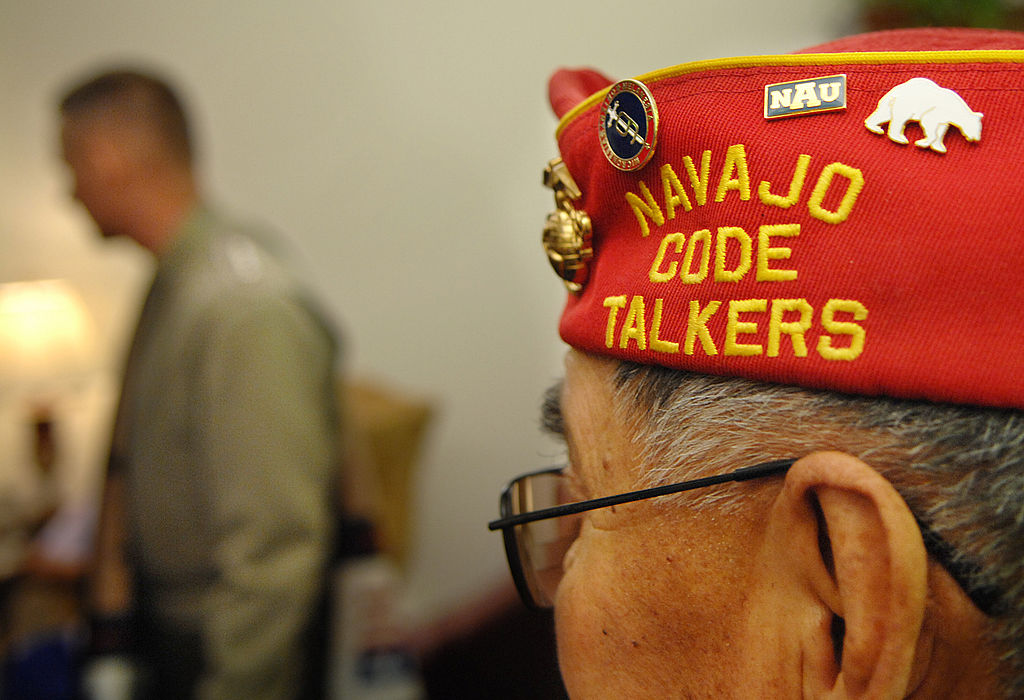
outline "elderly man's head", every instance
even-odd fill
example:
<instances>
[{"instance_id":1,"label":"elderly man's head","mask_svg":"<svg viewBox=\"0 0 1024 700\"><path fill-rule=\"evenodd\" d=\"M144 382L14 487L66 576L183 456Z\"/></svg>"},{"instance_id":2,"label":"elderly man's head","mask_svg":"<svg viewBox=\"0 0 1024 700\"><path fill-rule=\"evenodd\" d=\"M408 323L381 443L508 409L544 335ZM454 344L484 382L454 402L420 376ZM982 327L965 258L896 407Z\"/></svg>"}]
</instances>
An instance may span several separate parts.
<instances>
[{"instance_id":1,"label":"elderly man's head","mask_svg":"<svg viewBox=\"0 0 1024 700\"><path fill-rule=\"evenodd\" d=\"M575 501L720 474L770 460L800 457L784 477L717 486L590 512L569 552L555 600L561 661L566 682L574 697L598 697L615 687L623 694L770 697L835 688L868 690L880 697L935 688L970 688L974 698L995 687L994 659L1009 651L1003 673L1019 677L1024 665L1020 591L1022 527L1014 518L1024 486L1024 421L1018 411L972 409L910 401L871 399L623 363L574 351L568 357L565 383L548 399L547 424L566 437Z\"/></svg>"},{"instance_id":2,"label":"elderly man's head","mask_svg":"<svg viewBox=\"0 0 1024 700\"><path fill-rule=\"evenodd\" d=\"M800 54L687 64L612 85L593 71L561 71L550 84L562 157L546 173L558 207L544 234L550 260L571 290L560 333L571 346L564 381L547 396L544 423L567 440L567 468L516 480L503 497L501 522L515 580L528 603L555 608L561 669L572 697L774 697L796 695L1015 697L1024 694L1024 498L1024 395L1018 379L1024 326L1007 316L1024 303L1018 272L1024 253L1019 235L1024 205L1003 177L1024 154L1020 94L1024 79L1024 34L933 29L853 37Z\"/></svg>"}]
</instances>

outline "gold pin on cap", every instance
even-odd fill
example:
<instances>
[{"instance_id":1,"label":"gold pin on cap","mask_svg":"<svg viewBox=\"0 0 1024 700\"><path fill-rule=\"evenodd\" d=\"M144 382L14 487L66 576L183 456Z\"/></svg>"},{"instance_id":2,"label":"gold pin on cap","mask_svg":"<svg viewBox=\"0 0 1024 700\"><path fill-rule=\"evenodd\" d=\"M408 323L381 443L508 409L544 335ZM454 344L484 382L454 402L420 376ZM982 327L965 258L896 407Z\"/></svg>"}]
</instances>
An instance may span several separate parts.
<instances>
[{"instance_id":1,"label":"gold pin on cap","mask_svg":"<svg viewBox=\"0 0 1024 700\"><path fill-rule=\"evenodd\" d=\"M574 207L571 201L580 198L582 194L561 158L555 158L549 162L544 171L543 183L554 191L556 210L548 215L544 229L542 242L551 265L570 291L574 293L580 292L588 276L588 261L593 257L591 220L587 213Z\"/></svg>"}]
</instances>

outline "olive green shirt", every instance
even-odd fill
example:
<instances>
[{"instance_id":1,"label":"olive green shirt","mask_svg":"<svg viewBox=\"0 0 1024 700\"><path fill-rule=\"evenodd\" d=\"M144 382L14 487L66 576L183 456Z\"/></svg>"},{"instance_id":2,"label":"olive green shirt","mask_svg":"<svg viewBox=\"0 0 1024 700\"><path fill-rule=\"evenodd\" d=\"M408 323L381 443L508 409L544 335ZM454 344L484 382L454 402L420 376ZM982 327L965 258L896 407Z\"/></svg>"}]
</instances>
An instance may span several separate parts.
<instances>
[{"instance_id":1,"label":"olive green shirt","mask_svg":"<svg viewBox=\"0 0 1024 700\"><path fill-rule=\"evenodd\" d=\"M321 318L277 259L247 234L202 208L192 215L159 261L128 360L111 455L111 470L125 475L128 560L137 580L137 611L168 638L194 636L201 641L201 665L196 698L282 698L294 695L302 663L302 636L323 590L332 523L338 427L335 400L335 341Z\"/></svg>"}]
</instances>

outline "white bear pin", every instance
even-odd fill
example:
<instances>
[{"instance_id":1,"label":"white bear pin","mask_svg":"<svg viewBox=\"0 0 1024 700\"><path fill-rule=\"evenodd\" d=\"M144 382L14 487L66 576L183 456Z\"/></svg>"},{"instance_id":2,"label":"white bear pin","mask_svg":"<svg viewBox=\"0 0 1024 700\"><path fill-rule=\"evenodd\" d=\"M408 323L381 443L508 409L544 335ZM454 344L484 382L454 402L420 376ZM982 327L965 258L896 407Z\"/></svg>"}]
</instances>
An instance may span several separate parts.
<instances>
[{"instance_id":1,"label":"white bear pin","mask_svg":"<svg viewBox=\"0 0 1024 700\"><path fill-rule=\"evenodd\" d=\"M889 122L887 134L892 141L902 144L910 143L903 133L908 121L918 121L924 135L914 143L921 148L929 148L940 153L947 152L943 140L950 124L957 127L968 142L980 141L982 113L973 111L956 92L942 87L928 78L916 77L896 86L890 90L879 100L877 108L865 121L865 126L874 133L883 134L882 123Z\"/></svg>"}]
</instances>

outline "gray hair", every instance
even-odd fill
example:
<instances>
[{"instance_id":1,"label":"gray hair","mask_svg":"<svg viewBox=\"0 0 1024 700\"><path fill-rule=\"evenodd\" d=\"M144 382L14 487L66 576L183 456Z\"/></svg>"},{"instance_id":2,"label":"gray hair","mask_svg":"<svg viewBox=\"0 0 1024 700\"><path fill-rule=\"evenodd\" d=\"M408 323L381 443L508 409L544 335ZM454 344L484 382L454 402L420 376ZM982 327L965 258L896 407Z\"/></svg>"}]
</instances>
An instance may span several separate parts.
<instances>
[{"instance_id":1,"label":"gray hair","mask_svg":"<svg viewBox=\"0 0 1024 700\"><path fill-rule=\"evenodd\" d=\"M1008 696L1024 698L1024 425L1022 412L873 397L855 396L623 363L616 374L617 407L625 421L636 428L635 439L645 471L637 479L646 487L688 478L694 468L732 469L778 458L796 458L817 450L841 450L871 464L895 486L918 519L952 547L955 564L978 565L979 584L1000 591L1001 610L990 617L989 634L1003 652L1001 666ZM716 489L686 501L689 508L741 508L742 490Z\"/></svg>"}]
</instances>

